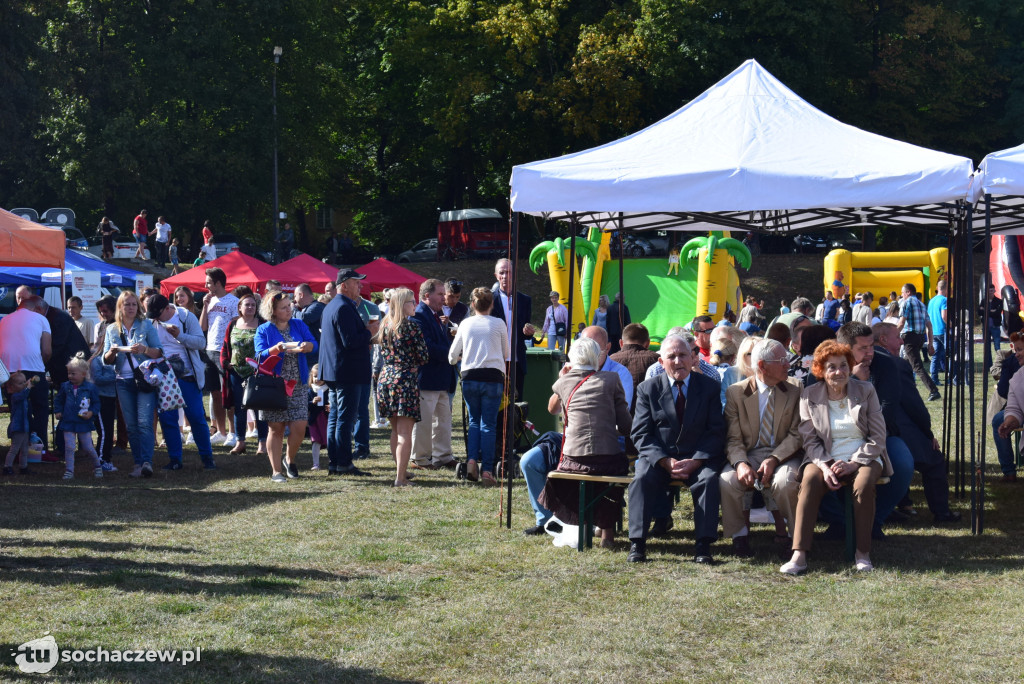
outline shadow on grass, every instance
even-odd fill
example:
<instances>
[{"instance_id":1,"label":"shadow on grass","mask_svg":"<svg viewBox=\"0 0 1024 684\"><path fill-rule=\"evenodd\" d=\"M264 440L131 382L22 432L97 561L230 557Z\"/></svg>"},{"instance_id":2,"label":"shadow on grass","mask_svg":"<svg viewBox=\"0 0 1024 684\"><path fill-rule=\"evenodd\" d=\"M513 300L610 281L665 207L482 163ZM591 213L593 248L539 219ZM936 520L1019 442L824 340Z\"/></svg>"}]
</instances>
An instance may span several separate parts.
<instances>
[{"instance_id":1,"label":"shadow on grass","mask_svg":"<svg viewBox=\"0 0 1024 684\"><path fill-rule=\"evenodd\" d=\"M112 587L124 591L139 591L170 594L257 595L299 593L304 581L347 582L365 578L310 569L279 566L244 564L191 564L176 562L138 561L119 558L102 558L38 555L0 556L0 570L7 581L32 583L47 586L82 585L94 588Z\"/></svg>"},{"instance_id":2,"label":"shadow on grass","mask_svg":"<svg viewBox=\"0 0 1024 684\"><path fill-rule=\"evenodd\" d=\"M207 649L200 647L199 660L187 664L150 662L58 662L44 677L57 677L64 681L108 681L177 683L223 681L268 682L290 682L299 681L368 683L381 684L411 684L418 680L402 679L387 676L373 669L343 665L332 661L331 654L324 653L320 658L304 656L274 656L237 650ZM0 678L7 680L27 679L14 661L19 644L0 642ZM59 651L90 650L101 647L108 652L118 648L107 644L67 644L56 637ZM27 640L42 635L25 635ZM41 675L28 675L38 680Z\"/></svg>"},{"instance_id":3,"label":"shadow on grass","mask_svg":"<svg viewBox=\"0 0 1024 684\"><path fill-rule=\"evenodd\" d=\"M80 548L99 553L128 553L137 551L159 553L177 553L186 554L201 553L191 547L148 544L137 544L121 542L105 542L73 539L50 541L42 541L25 538L7 538L0 541L0 549L6 547L29 548Z\"/></svg>"},{"instance_id":4,"label":"shadow on grass","mask_svg":"<svg viewBox=\"0 0 1024 684\"><path fill-rule=\"evenodd\" d=\"M3 489L5 501L16 501L18 505L0 521L0 528L8 530L38 530L42 528L55 528L78 531L123 531L137 525L153 523L188 523L284 502L296 502L301 499L322 496L322 492L305 492L295 489L268 491L250 491L243 489L236 492L210 491L176 487L84 487L56 498L54 491L46 486L9 485Z\"/></svg>"}]
</instances>

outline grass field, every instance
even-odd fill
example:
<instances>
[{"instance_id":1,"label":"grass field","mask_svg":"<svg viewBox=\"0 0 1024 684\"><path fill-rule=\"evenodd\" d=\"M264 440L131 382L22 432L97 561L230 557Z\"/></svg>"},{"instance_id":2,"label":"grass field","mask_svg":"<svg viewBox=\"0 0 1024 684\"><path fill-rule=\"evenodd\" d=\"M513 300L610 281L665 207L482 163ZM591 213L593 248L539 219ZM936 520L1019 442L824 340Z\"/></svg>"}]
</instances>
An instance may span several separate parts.
<instances>
[{"instance_id":1,"label":"grass field","mask_svg":"<svg viewBox=\"0 0 1024 684\"><path fill-rule=\"evenodd\" d=\"M38 476L2 479L4 510L0 541L0 678L87 682L336 681L576 681L823 682L874 681L1020 681L1024 672L1021 620L1024 603L1023 485L989 487L985 536L971 536L968 523L935 529L915 481L916 522L893 528L873 550L876 572L859 576L844 562L839 542L817 542L806 577L780 576L768 526L754 529L755 559L739 562L719 542L714 567L692 565L691 508L686 495L675 511L676 530L648 545L651 562L635 567L625 563L625 548L578 553L520 533L533 521L521 480L515 482L512 530L500 525L500 491L456 482L449 471L420 474L413 488L394 490L384 431L373 431L374 459L360 462L373 477L341 480L309 472L309 450L301 454L302 479L273 485L265 458L218 454L219 471L202 472L195 451L186 452L186 470L137 481L127 477L128 457L120 457L121 472L96 482L83 471L72 483L58 480L62 466L37 466ZM60 649L201 649L199 663L58 663L48 675L23 675L13 661L18 645L50 632ZM968 518L963 500L953 503Z\"/></svg>"}]
</instances>

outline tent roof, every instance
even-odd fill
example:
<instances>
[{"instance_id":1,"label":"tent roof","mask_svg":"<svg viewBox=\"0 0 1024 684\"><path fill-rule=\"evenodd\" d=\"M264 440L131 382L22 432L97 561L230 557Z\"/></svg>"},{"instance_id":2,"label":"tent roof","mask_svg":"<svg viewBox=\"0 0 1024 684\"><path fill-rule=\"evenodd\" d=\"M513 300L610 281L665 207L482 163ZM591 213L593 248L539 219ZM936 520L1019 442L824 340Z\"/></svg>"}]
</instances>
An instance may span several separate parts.
<instances>
[{"instance_id":1,"label":"tent roof","mask_svg":"<svg viewBox=\"0 0 1024 684\"><path fill-rule=\"evenodd\" d=\"M412 290L418 298L418 288L426 278L414 272L395 264L384 258L379 258L367 264L356 269L360 273L364 274L368 277L363 280L363 292L380 292L387 288L406 287Z\"/></svg>"},{"instance_id":2,"label":"tent roof","mask_svg":"<svg viewBox=\"0 0 1024 684\"><path fill-rule=\"evenodd\" d=\"M136 276L140 273L133 270L92 258L77 250L67 249L65 256L65 283L71 283L71 273L78 271L97 271L101 273L101 283L102 287L123 286L134 288ZM0 282L9 285L27 285L38 287L49 285L55 286L60 282L61 271L50 267L17 267L5 268L0 276Z\"/></svg>"},{"instance_id":3,"label":"tent roof","mask_svg":"<svg viewBox=\"0 0 1024 684\"><path fill-rule=\"evenodd\" d=\"M871 222L883 207L924 205L935 214L927 222L945 222L948 210L930 205L966 200L971 183L972 160L893 140L840 123L805 102L753 60L748 60L717 84L668 117L632 135L592 149L514 167L511 179L512 210L566 221L574 212L581 221L609 228L621 218L624 228L672 228L700 222L768 230L783 228L787 230L850 226L866 219Z\"/></svg>"},{"instance_id":4,"label":"tent roof","mask_svg":"<svg viewBox=\"0 0 1024 684\"><path fill-rule=\"evenodd\" d=\"M0 209L0 266L36 266L60 268L64 266L66 239L62 230L43 226L15 215L5 210Z\"/></svg>"},{"instance_id":5,"label":"tent roof","mask_svg":"<svg viewBox=\"0 0 1024 684\"><path fill-rule=\"evenodd\" d=\"M258 293L263 293L267 281L273 279L281 280L282 284L293 287L303 281L283 281L274 267L238 251L234 251L216 259L205 263L202 267L195 267L161 281L160 286L161 293L168 296L179 286L184 285L194 291L206 291L205 280L207 268L218 267L224 271L227 279L226 288L230 290L240 285L246 285Z\"/></svg>"},{"instance_id":6,"label":"tent roof","mask_svg":"<svg viewBox=\"0 0 1024 684\"><path fill-rule=\"evenodd\" d=\"M982 194L1001 195L1024 195L1024 144L1015 147L992 153L986 156L979 166L979 174L981 178L981 190Z\"/></svg>"},{"instance_id":7,"label":"tent roof","mask_svg":"<svg viewBox=\"0 0 1024 684\"><path fill-rule=\"evenodd\" d=\"M305 282L315 289L322 289L327 283L336 281L338 268L327 264L307 254L303 253L283 262L275 267L275 272L279 274L276 278L284 283L285 279L292 281L298 279L296 284Z\"/></svg>"}]
</instances>

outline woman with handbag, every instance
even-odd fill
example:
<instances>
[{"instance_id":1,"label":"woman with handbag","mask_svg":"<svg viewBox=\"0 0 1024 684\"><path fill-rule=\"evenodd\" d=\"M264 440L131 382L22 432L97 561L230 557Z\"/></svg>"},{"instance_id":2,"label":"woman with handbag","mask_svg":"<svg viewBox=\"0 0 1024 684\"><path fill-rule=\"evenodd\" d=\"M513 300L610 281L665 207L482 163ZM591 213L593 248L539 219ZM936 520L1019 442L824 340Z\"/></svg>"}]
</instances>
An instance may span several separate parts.
<instances>
[{"instance_id":1,"label":"woman with handbag","mask_svg":"<svg viewBox=\"0 0 1024 684\"><path fill-rule=\"evenodd\" d=\"M398 288L392 291L389 308L374 342L379 342L381 355L384 363L377 383L377 398L380 415L389 418L391 425L390 447L396 463L396 478L393 486L399 487L411 484L406 471L411 453L413 427L420 419L420 399L418 385L419 367L429 361L428 349L422 331L418 325L410 319L416 309L416 299L409 288Z\"/></svg>"},{"instance_id":2,"label":"woman with handbag","mask_svg":"<svg viewBox=\"0 0 1024 684\"><path fill-rule=\"evenodd\" d=\"M166 359L173 371L184 401L184 414L193 429L194 439L204 468L210 470L216 468L213 458L208 425L205 415L202 390L205 383L205 368L200 355L207 343L197 317L185 309L173 306L164 295L156 294L147 299L147 317L153 321ZM182 438L180 429L178 408L159 412L159 420L167 447L169 461L164 470L182 470Z\"/></svg>"},{"instance_id":3,"label":"woman with handbag","mask_svg":"<svg viewBox=\"0 0 1024 684\"><path fill-rule=\"evenodd\" d=\"M251 290L244 292L234 292L238 298L238 316L229 323L221 351L221 360L225 374L225 386L229 389L229 393L225 398L225 407L233 405L234 419L234 432L239 440L229 454L244 454L246 450L247 418L247 408L243 402L245 380L254 374L255 370L245 359L256 358L255 339L257 329L266 321L258 314L259 303ZM258 440L257 455L267 455L266 443L268 434L268 426L266 421L257 418L256 425Z\"/></svg>"},{"instance_id":4,"label":"woman with handbag","mask_svg":"<svg viewBox=\"0 0 1024 684\"><path fill-rule=\"evenodd\" d=\"M257 328L254 345L258 363L262 364L272 357L279 357L272 366L273 374L286 381L295 381L284 408L260 409L258 417L269 424L268 453L273 471L271 481L284 483L287 478L299 477L296 461L297 454L305 435L308 417L308 384L309 370L305 355L317 350L317 344L305 323L292 317L291 299L286 293L278 291L265 296L260 306L260 312L267 321ZM282 464L282 447L286 425L289 429L286 461ZM261 376L252 376L248 382L258 381Z\"/></svg>"},{"instance_id":5,"label":"woman with handbag","mask_svg":"<svg viewBox=\"0 0 1024 684\"><path fill-rule=\"evenodd\" d=\"M153 421L156 405L155 388L144 379L139 365L149 359L157 359L163 354L157 332L151 324L141 316L139 301L134 292L126 290L121 293L117 300L114 324L107 327L103 358L105 363L114 365L116 372L115 387L127 428L129 443L135 465L131 477L152 477L152 463L155 440Z\"/></svg>"},{"instance_id":6,"label":"woman with handbag","mask_svg":"<svg viewBox=\"0 0 1024 684\"><path fill-rule=\"evenodd\" d=\"M546 310L544 322L542 328L546 333L548 349L553 349L557 348L564 351L566 342L568 322L568 309L559 302L560 294L552 290L549 297L551 304Z\"/></svg>"},{"instance_id":7,"label":"woman with handbag","mask_svg":"<svg viewBox=\"0 0 1024 684\"><path fill-rule=\"evenodd\" d=\"M625 475L630 465L619 437L629 437L632 421L624 389L617 373L599 370L602 364L602 350L593 339L582 337L570 347L568 362L559 373L559 379L553 384L548 406L549 413L563 416L565 428L560 460L557 470L599 476ZM551 511L565 524L579 525L579 489L576 482L549 478L538 500L539 504ZM594 520L600 531L602 548L612 548L615 523L620 519L623 490L615 486L594 506Z\"/></svg>"}]
</instances>

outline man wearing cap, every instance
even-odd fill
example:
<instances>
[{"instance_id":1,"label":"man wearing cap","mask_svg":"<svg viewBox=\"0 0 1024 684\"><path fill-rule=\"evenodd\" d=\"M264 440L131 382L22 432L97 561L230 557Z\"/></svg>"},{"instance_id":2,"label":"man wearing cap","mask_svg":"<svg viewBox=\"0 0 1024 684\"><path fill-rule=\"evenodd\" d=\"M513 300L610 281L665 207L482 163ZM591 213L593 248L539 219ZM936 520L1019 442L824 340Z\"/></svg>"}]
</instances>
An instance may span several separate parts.
<instances>
[{"instance_id":1,"label":"man wearing cap","mask_svg":"<svg viewBox=\"0 0 1024 684\"><path fill-rule=\"evenodd\" d=\"M186 309L172 305L163 294L155 294L148 299L146 309L148 318L153 321L166 359L174 372L185 403L184 414L191 427L194 441L205 469L216 469L213 458L211 441L203 404L203 389L205 382L205 364L201 355L207 343L197 316ZM182 440L177 409L159 412L158 416L168 453L169 463L162 469L172 471L182 469Z\"/></svg>"},{"instance_id":2,"label":"man wearing cap","mask_svg":"<svg viewBox=\"0 0 1024 684\"><path fill-rule=\"evenodd\" d=\"M353 431L358 415L360 397L368 396L371 373L370 339L377 333L380 321L372 320L364 324L358 309L360 298L360 282L365 276L352 269L344 268L337 272L338 295L326 306L322 317L319 361L321 378L328 384L330 410L328 418L328 433L329 475L368 475L352 464L352 447Z\"/></svg>"}]
</instances>

